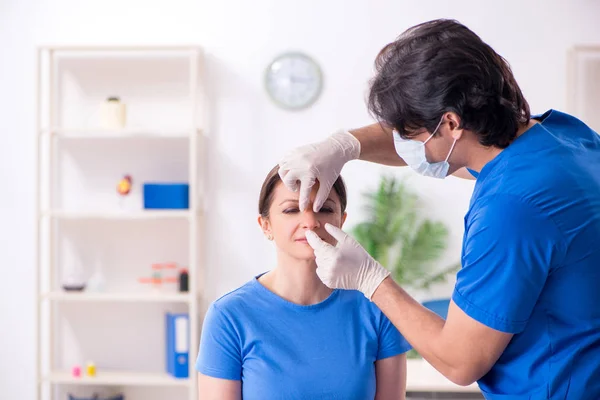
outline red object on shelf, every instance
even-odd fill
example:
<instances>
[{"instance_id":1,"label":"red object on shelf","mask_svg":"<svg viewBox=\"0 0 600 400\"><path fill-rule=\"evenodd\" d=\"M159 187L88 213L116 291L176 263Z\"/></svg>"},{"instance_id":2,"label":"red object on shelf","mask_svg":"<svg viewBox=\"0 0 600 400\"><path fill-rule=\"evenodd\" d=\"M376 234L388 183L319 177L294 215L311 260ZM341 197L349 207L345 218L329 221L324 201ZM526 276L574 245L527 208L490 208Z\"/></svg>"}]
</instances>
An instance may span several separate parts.
<instances>
[{"instance_id":1,"label":"red object on shelf","mask_svg":"<svg viewBox=\"0 0 600 400\"><path fill-rule=\"evenodd\" d=\"M117 191L119 194L124 196L129 194L131 190L132 186L132 177L129 175L125 175L119 182L117 186Z\"/></svg>"}]
</instances>

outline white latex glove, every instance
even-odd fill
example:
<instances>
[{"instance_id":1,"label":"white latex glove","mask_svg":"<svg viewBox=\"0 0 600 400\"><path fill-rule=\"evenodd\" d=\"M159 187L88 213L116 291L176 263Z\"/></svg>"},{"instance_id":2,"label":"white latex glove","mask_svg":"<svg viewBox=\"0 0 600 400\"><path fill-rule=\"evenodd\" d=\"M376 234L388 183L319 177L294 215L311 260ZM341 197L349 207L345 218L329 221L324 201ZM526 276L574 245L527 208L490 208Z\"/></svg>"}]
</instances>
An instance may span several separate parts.
<instances>
[{"instance_id":1,"label":"white latex glove","mask_svg":"<svg viewBox=\"0 0 600 400\"><path fill-rule=\"evenodd\" d=\"M376 289L390 273L369 255L367 251L354 239L338 228L330 224L325 224L325 228L338 242L335 247L324 241L313 231L306 231L305 235L309 244L314 250L316 258L317 274L324 284L331 288L335 288L360 291L370 300Z\"/></svg>"},{"instance_id":2,"label":"white latex glove","mask_svg":"<svg viewBox=\"0 0 600 400\"><path fill-rule=\"evenodd\" d=\"M305 210L309 200L312 187L318 179L320 185L313 204L313 211L318 212L329 195L331 189L346 162L360 157L360 142L353 135L346 131L340 131L333 134L323 141L302 146L290 151L279 163L279 174L284 184L292 191L300 190L299 205L301 211Z\"/></svg>"}]
</instances>

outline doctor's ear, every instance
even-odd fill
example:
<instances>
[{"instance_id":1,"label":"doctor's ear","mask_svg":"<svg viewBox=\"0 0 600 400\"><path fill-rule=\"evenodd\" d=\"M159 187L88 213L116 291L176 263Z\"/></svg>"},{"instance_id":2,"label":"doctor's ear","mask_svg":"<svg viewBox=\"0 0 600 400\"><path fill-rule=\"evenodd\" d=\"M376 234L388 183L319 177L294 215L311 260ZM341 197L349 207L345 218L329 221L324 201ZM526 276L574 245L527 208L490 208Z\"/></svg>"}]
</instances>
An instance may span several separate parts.
<instances>
[{"instance_id":1,"label":"doctor's ear","mask_svg":"<svg viewBox=\"0 0 600 400\"><path fill-rule=\"evenodd\" d=\"M447 112L444 117L447 123L448 127L453 139L457 140L461 138L464 130L461 127L461 120L457 113L451 112Z\"/></svg>"}]
</instances>

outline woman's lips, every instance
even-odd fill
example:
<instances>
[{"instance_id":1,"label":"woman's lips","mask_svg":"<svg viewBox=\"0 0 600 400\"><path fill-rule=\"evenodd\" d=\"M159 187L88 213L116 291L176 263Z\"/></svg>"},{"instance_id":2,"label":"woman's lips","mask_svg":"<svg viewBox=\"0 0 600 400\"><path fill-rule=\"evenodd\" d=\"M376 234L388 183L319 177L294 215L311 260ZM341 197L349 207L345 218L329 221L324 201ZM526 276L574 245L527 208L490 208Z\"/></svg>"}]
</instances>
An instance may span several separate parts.
<instances>
[{"instance_id":1,"label":"woman's lips","mask_svg":"<svg viewBox=\"0 0 600 400\"><path fill-rule=\"evenodd\" d=\"M296 242L298 242L308 244L308 241L305 236L302 236L293 240ZM316 235L322 240L325 240L320 235ZM312 232L314 232L313 230Z\"/></svg>"}]
</instances>

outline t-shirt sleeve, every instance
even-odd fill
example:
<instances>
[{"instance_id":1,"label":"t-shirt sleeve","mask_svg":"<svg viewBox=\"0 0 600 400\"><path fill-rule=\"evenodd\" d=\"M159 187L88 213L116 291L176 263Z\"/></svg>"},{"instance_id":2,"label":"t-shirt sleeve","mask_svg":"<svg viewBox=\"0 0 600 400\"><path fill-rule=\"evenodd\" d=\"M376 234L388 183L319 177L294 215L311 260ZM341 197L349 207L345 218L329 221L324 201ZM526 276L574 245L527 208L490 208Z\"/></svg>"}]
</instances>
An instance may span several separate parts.
<instances>
[{"instance_id":1,"label":"t-shirt sleeve","mask_svg":"<svg viewBox=\"0 0 600 400\"><path fill-rule=\"evenodd\" d=\"M392 324L386 316L382 312L381 316L379 338L379 346L376 360L379 360L405 353L412 348L410 345L399 332L396 327Z\"/></svg>"},{"instance_id":2,"label":"t-shirt sleeve","mask_svg":"<svg viewBox=\"0 0 600 400\"><path fill-rule=\"evenodd\" d=\"M232 323L222 311L213 303L207 312L204 320L196 366L197 371L205 375L217 378L233 380L241 380L242 363L240 339Z\"/></svg>"},{"instance_id":3,"label":"t-shirt sleeve","mask_svg":"<svg viewBox=\"0 0 600 400\"><path fill-rule=\"evenodd\" d=\"M509 333L519 333L524 329L543 288L551 268L561 255L559 230L551 219L532 206L514 197L506 196L496 196L492 199L483 200L483 204L468 215L465 230L462 260L462 268L457 275L457 280L452 298L456 305L472 318L494 329Z\"/></svg>"}]
</instances>

